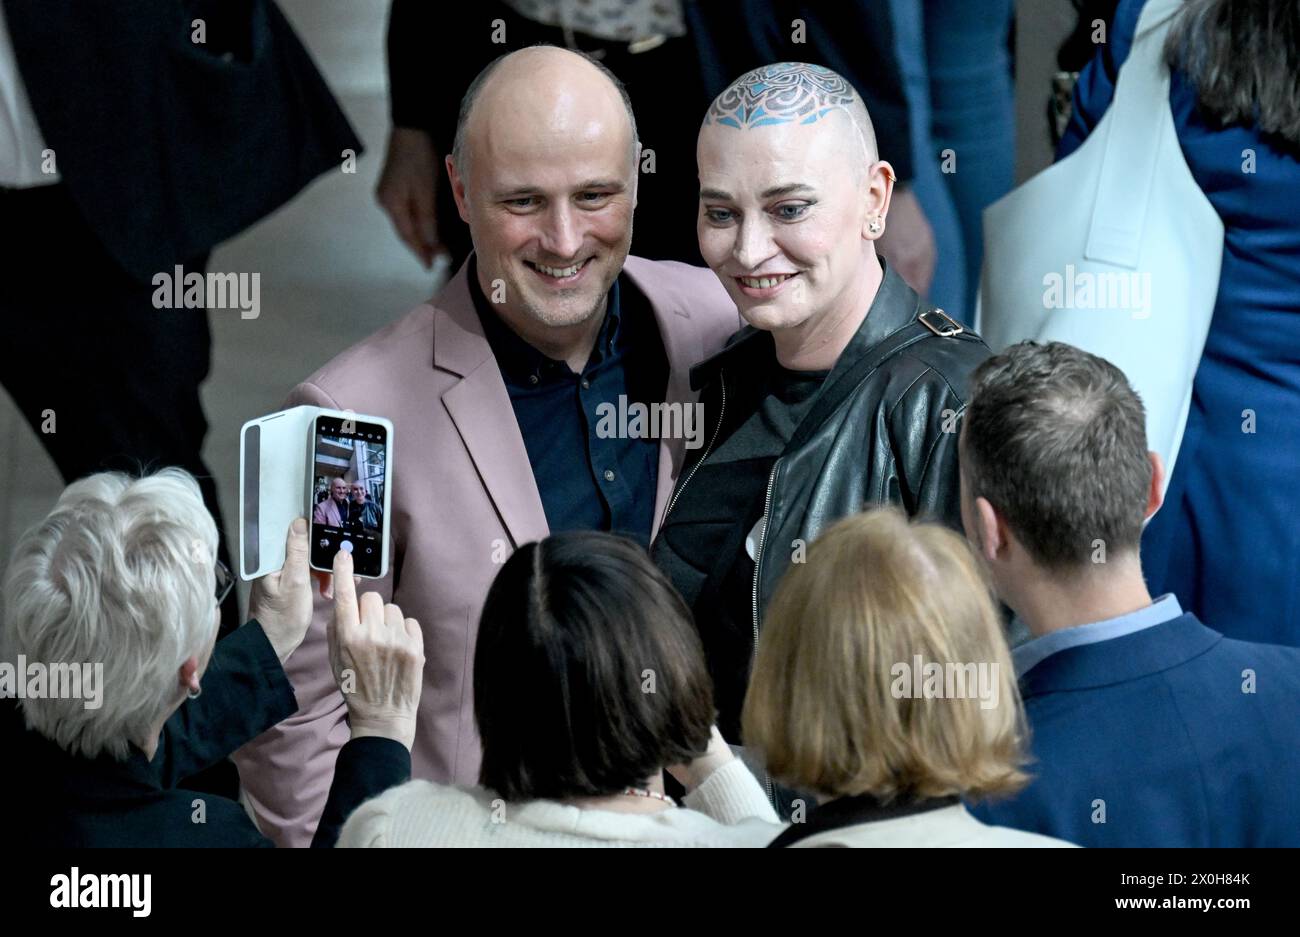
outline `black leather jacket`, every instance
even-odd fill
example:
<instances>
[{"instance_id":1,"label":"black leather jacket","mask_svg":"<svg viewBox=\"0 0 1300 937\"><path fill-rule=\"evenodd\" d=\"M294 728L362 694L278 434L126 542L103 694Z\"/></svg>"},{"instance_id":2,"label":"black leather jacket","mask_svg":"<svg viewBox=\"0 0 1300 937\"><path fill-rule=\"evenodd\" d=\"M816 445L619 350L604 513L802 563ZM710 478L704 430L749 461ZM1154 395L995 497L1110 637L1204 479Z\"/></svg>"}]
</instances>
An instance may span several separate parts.
<instances>
[{"instance_id":1,"label":"black leather jacket","mask_svg":"<svg viewBox=\"0 0 1300 937\"><path fill-rule=\"evenodd\" d=\"M866 318L825 381L816 401L770 472L766 489L766 525L757 545L751 603L755 646L764 613L780 580L796 556L831 524L872 504L898 504L911 516L930 517L961 531L957 450L959 422L966 406L972 372L991 352L980 338L925 302L889 267ZM752 401L756 375L772 361L772 334L748 327L737 333L725 349L691 369L692 386L700 391L705 413L718 418L707 422L704 447L690 451L664 521L725 427L730 432L747 417L735 401ZM710 662L711 669L748 671L750 660ZM719 557L721 575L732 557ZM725 711L729 701L717 700ZM710 625L698 622L703 633ZM743 536L735 542L743 550Z\"/></svg>"}]
</instances>

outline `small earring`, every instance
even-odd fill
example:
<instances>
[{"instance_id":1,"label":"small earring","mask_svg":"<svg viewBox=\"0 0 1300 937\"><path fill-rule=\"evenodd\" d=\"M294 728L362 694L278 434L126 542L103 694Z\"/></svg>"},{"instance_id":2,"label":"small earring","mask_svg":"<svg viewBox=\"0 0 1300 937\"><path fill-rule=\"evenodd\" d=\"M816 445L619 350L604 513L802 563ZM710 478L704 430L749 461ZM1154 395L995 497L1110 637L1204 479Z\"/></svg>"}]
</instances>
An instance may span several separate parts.
<instances>
[{"instance_id":1,"label":"small earring","mask_svg":"<svg viewBox=\"0 0 1300 937\"><path fill-rule=\"evenodd\" d=\"M871 220L869 224L869 229L873 234L881 232L881 220L877 217Z\"/></svg>"},{"instance_id":2,"label":"small earring","mask_svg":"<svg viewBox=\"0 0 1300 937\"><path fill-rule=\"evenodd\" d=\"M198 699L201 695L202 690L201 686L197 689L192 689L187 691L187 698L191 700Z\"/></svg>"}]
</instances>

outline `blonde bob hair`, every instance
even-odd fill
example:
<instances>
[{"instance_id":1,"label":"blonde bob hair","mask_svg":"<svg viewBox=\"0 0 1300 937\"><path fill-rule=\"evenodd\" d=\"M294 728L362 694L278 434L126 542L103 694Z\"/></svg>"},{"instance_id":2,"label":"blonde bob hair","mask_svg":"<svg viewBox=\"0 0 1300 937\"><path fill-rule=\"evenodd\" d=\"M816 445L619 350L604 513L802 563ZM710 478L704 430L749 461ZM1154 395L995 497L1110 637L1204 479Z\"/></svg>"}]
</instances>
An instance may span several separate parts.
<instances>
[{"instance_id":1,"label":"blonde bob hair","mask_svg":"<svg viewBox=\"0 0 1300 937\"><path fill-rule=\"evenodd\" d=\"M743 712L744 741L759 751L773 776L792 787L829 798L867 794L884 801L961 795L974 798L1013 793L1029 780L1022 771L1025 722L1010 657L990 591L962 537L938 524L911 523L895 508L881 508L845 519L831 527L810 547L805 563L793 565L780 585L768 611ZM946 680L911 680L927 664L949 676Z\"/></svg>"}]
</instances>

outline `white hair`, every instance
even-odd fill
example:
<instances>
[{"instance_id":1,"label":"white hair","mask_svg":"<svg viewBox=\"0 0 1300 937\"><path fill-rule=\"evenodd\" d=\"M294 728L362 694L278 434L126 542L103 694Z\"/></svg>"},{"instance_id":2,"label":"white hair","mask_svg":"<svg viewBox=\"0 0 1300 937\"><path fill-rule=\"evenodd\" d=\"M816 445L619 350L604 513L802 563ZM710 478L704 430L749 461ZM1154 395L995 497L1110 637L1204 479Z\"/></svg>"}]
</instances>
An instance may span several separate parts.
<instances>
[{"instance_id":1,"label":"white hair","mask_svg":"<svg viewBox=\"0 0 1300 937\"><path fill-rule=\"evenodd\" d=\"M28 726L76 756L95 757L105 753L124 761L132 743L142 743L178 699L178 668L191 656L203 657L216 636L215 565L218 534L193 477L179 469L167 469L139 480L120 473L100 473L69 485L47 518L26 532L16 547L4 584L5 615L0 632L0 661L16 662L19 655L43 664L103 664L101 706L89 710L81 699L26 698L21 701Z\"/></svg>"}]
</instances>

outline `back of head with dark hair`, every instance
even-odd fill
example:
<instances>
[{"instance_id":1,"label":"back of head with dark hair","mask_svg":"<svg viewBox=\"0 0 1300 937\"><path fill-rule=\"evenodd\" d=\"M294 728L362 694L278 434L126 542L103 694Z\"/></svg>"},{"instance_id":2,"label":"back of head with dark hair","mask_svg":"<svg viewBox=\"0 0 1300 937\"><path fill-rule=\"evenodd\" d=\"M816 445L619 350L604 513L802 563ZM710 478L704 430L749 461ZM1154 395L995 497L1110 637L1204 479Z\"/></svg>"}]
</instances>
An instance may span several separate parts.
<instances>
[{"instance_id":1,"label":"back of head with dark hair","mask_svg":"<svg viewBox=\"0 0 1300 937\"><path fill-rule=\"evenodd\" d=\"M662 767L690 760L706 750L714 715L711 683L688 607L639 546L623 538L595 532L568 532L519 548L504 565L489 592L480 621L474 667L475 712L483 750L480 783L510 801L609 795L640 784Z\"/></svg>"},{"instance_id":2,"label":"back of head with dark hair","mask_svg":"<svg viewBox=\"0 0 1300 937\"><path fill-rule=\"evenodd\" d=\"M1109 362L1067 344L1022 342L983 362L973 376L974 387L964 420L959 460L972 498L984 497L1005 517L1013 532L1038 563L1059 571L1083 566L1101 540L1110 554L1138 548L1151 482L1143 405L1121 371Z\"/></svg>"},{"instance_id":3,"label":"back of head with dark hair","mask_svg":"<svg viewBox=\"0 0 1300 937\"><path fill-rule=\"evenodd\" d=\"M1196 89L1200 111L1218 125L1253 124L1293 153L1300 154L1300 5L1294 0L1187 0L1166 39L1165 58L1171 68L1183 71Z\"/></svg>"}]
</instances>

